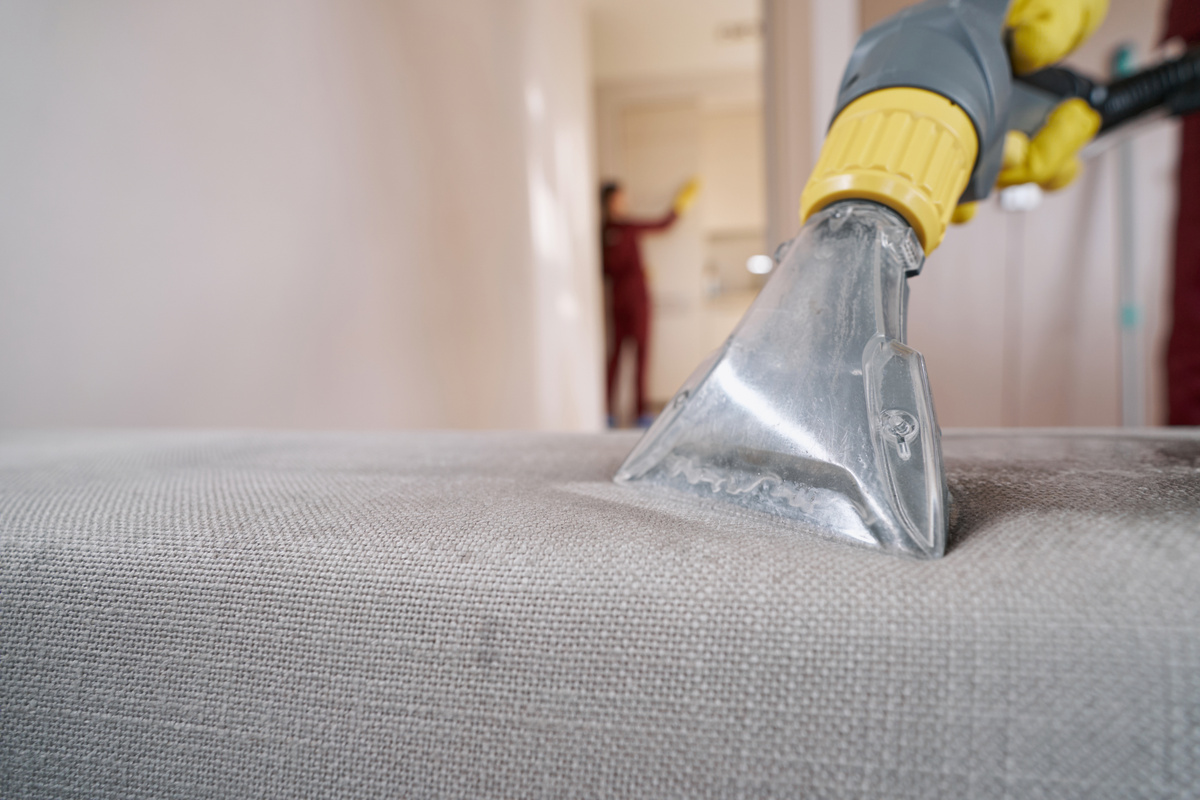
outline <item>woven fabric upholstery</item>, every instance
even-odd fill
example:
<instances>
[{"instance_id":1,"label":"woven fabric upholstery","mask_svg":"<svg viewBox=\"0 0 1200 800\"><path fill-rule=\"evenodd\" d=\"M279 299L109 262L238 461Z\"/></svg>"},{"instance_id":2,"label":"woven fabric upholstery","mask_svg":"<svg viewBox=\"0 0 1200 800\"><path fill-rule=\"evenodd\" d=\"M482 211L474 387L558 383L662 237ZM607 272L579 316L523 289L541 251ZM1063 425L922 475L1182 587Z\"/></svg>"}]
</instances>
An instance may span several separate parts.
<instances>
[{"instance_id":1,"label":"woven fabric upholstery","mask_svg":"<svg viewBox=\"0 0 1200 800\"><path fill-rule=\"evenodd\" d=\"M432 434L8 434L0 443L0 798L30 797L875 797L1200 798L1200 435L947 434L945 448L955 508L951 547L941 562L915 562L859 550L757 517L612 485L608 479L636 439L625 435Z\"/></svg>"}]
</instances>

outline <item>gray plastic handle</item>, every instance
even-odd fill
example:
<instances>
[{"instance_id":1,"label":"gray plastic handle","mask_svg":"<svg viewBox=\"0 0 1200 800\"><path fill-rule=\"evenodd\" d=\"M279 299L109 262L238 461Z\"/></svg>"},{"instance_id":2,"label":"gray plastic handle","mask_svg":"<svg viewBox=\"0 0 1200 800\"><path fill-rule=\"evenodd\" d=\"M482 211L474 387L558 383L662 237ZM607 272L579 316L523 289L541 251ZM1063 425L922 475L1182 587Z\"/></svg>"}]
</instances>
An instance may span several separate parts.
<instances>
[{"instance_id":1,"label":"gray plastic handle","mask_svg":"<svg viewBox=\"0 0 1200 800\"><path fill-rule=\"evenodd\" d=\"M1011 67L1002 36L1009 0L928 0L896 14L864 33L856 46L843 77L834 117L848 104L867 93L886 88L905 87L924 89L942 95L963 108L974 124L980 145L976 165L962 198L963 202L984 199L989 193L1000 169L1012 93Z\"/></svg>"}]
</instances>

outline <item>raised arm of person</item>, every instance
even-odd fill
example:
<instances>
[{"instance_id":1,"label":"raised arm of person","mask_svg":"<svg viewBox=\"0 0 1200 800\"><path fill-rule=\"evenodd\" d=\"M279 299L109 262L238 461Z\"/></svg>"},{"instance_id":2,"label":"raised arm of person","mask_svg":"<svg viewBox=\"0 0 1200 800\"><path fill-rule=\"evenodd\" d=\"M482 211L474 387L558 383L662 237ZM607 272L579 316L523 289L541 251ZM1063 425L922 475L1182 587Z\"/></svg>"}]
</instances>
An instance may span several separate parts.
<instances>
[{"instance_id":1,"label":"raised arm of person","mask_svg":"<svg viewBox=\"0 0 1200 800\"><path fill-rule=\"evenodd\" d=\"M689 210L694 203L700 191L700 180L693 177L678 190L673 200L671 209L661 217L650 219L641 219L618 217L612 220L613 224L617 224L630 229L642 232L655 232L667 229L681 216Z\"/></svg>"}]
</instances>

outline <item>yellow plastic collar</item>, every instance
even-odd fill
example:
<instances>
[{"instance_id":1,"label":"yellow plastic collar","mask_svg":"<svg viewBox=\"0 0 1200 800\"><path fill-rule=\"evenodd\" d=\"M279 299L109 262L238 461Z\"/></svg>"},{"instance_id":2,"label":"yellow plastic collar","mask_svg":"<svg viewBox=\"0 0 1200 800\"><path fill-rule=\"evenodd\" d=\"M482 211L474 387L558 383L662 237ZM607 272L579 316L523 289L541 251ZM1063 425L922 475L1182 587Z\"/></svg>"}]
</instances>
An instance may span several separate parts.
<instances>
[{"instance_id":1,"label":"yellow plastic collar","mask_svg":"<svg viewBox=\"0 0 1200 800\"><path fill-rule=\"evenodd\" d=\"M890 88L870 92L847 105L834 121L825 140L817 164L803 192L800 211L801 221L837 200L866 199L884 204L901 214L911 224L927 255L941 243L955 208L969 180L978 154L978 140L972 121L962 109L937 93L913 88Z\"/></svg>"}]
</instances>

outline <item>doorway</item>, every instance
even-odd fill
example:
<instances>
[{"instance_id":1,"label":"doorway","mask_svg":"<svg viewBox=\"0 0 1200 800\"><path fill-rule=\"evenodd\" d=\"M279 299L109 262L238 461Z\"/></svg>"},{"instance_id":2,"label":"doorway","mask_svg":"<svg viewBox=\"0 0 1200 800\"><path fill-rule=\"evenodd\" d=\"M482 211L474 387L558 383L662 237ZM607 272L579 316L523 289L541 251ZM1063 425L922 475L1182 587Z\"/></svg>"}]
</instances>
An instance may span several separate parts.
<instances>
[{"instance_id":1,"label":"doorway","mask_svg":"<svg viewBox=\"0 0 1200 800\"><path fill-rule=\"evenodd\" d=\"M631 216L648 218L663 215L678 188L692 176L703 185L696 204L665 233L642 237L641 250L651 301L651 326L647 397L650 410L659 411L694 368L729 335L765 281L760 256L767 252L762 84L762 23L758 3L741 0L639 0L599 0L593 7L593 62L598 175L623 184ZM632 422L632 356L626 352L618 374L616 408L618 425Z\"/></svg>"}]
</instances>

